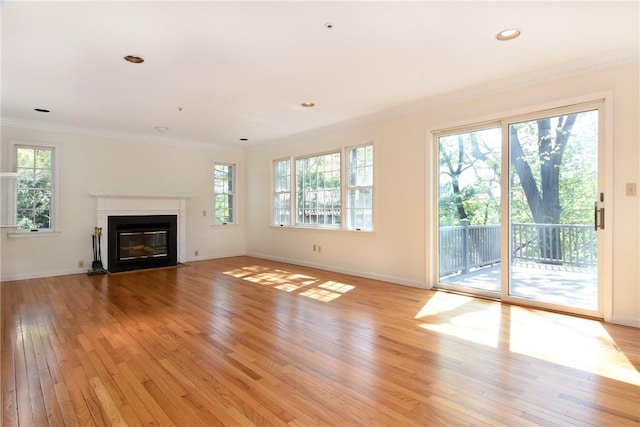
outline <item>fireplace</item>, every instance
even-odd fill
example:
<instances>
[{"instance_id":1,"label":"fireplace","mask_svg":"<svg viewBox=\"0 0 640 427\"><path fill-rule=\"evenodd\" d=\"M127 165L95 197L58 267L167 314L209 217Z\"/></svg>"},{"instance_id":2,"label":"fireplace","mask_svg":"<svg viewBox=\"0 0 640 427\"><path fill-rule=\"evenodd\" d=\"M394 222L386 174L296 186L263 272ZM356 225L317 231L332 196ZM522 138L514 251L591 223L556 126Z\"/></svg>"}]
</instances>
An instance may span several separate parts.
<instances>
[{"instance_id":1,"label":"fireplace","mask_svg":"<svg viewBox=\"0 0 640 427\"><path fill-rule=\"evenodd\" d=\"M132 223L141 221L146 217L161 217L172 216L177 218L177 228L173 227L173 235L167 230L167 254L171 259L168 265L177 264L173 257L177 255L177 263L184 263L186 259L186 203L190 196L186 195L121 194L98 193L90 193L91 197L95 198L96 204L96 226L105 230L100 246L103 257L102 261L108 271L126 271L120 266L115 266L111 264L118 258L112 254L117 251L116 246L112 246L107 242L114 239L108 219L112 217L132 217L131 222L120 225L130 227ZM135 261L138 265L132 264L134 260L123 260L128 269L147 268L152 260L148 258ZM142 230L130 229L124 232L143 232L150 231L148 224ZM177 250L173 245L173 239L177 239ZM161 257L156 257L157 263Z\"/></svg>"},{"instance_id":2,"label":"fireplace","mask_svg":"<svg viewBox=\"0 0 640 427\"><path fill-rule=\"evenodd\" d=\"M113 272L118 272L142 269L172 266L177 265L177 215L143 215L121 216L108 216L107 244L108 248L108 271Z\"/></svg>"}]
</instances>

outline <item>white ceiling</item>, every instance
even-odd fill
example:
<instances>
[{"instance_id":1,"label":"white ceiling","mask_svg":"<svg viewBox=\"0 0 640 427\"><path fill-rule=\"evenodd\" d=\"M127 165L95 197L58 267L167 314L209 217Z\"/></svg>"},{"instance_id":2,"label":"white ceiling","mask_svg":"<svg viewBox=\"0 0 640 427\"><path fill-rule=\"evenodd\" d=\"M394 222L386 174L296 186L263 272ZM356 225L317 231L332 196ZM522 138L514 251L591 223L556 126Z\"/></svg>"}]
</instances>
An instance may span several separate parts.
<instances>
[{"instance_id":1,"label":"white ceiling","mask_svg":"<svg viewBox=\"0 0 640 427\"><path fill-rule=\"evenodd\" d=\"M1 79L3 123L120 134L155 140L201 142L230 147L262 144L270 140L424 102L445 95L541 75L546 72L637 59L639 48L639 2L622 2L292 2L47 2L3 1L0 8L2 22ZM522 37L510 42L497 42L496 32L513 26L522 30ZM122 60L128 54L144 57L145 63L137 65ZM317 105L307 110L299 104L311 100ZM50 109L51 113L35 113L34 108ZM164 134L157 132L157 126L170 128Z\"/></svg>"}]
</instances>

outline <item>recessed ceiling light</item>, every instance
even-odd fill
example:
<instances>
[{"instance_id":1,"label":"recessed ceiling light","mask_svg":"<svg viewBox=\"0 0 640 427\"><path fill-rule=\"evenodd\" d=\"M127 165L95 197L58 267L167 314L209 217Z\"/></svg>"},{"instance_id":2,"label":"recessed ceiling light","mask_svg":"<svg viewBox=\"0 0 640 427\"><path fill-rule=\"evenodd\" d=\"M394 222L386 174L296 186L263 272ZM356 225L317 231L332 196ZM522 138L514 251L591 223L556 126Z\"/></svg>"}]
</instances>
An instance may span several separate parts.
<instances>
[{"instance_id":1,"label":"recessed ceiling light","mask_svg":"<svg viewBox=\"0 0 640 427\"><path fill-rule=\"evenodd\" d=\"M168 131L168 127L162 126L158 126L154 128L159 132L163 133L167 131Z\"/></svg>"},{"instance_id":2,"label":"recessed ceiling light","mask_svg":"<svg viewBox=\"0 0 640 427\"><path fill-rule=\"evenodd\" d=\"M49 113L51 111L47 109L37 108L35 108L34 111L39 112L45 113Z\"/></svg>"},{"instance_id":3,"label":"recessed ceiling light","mask_svg":"<svg viewBox=\"0 0 640 427\"><path fill-rule=\"evenodd\" d=\"M144 61L144 59L138 56L130 55L128 55L124 57L125 60L131 63L137 64L145 62Z\"/></svg>"},{"instance_id":4,"label":"recessed ceiling light","mask_svg":"<svg viewBox=\"0 0 640 427\"><path fill-rule=\"evenodd\" d=\"M505 41L512 40L520 36L521 32L517 29L508 29L500 32L496 35L497 40L501 41Z\"/></svg>"},{"instance_id":5,"label":"recessed ceiling light","mask_svg":"<svg viewBox=\"0 0 640 427\"><path fill-rule=\"evenodd\" d=\"M302 107L309 108L313 107L316 105L312 102L302 102L301 105Z\"/></svg>"},{"instance_id":6,"label":"recessed ceiling light","mask_svg":"<svg viewBox=\"0 0 640 427\"><path fill-rule=\"evenodd\" d=\"M324 24L324 27L329 30L332 29L333 29L334 25L332 23L328 22Z\"/></svg>"}]
</instances>

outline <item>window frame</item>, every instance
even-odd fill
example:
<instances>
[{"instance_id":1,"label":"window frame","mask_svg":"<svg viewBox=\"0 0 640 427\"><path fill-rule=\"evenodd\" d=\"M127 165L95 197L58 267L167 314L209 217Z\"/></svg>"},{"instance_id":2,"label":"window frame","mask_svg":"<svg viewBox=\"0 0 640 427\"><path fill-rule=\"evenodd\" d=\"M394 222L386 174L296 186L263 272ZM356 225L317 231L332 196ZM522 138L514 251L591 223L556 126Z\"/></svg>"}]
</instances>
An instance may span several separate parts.
<instances>
[{"instance_id":1,"label":"window frame","mask_svg":"<svg viewBox=\"0 0 640 427\"><path fill-rule=\"evenodd\" d=\"M51 151L51 192L50 215L50 228L25 229L15 228L8 234L11 236L48 236L59 233L59 210L60 188L60 148L59 144L48 143L44 142L18 141L10 141L10 169L16 172L18 171L18 157L17 153L19 148L35 149L33 150L42 149ZM8 219L11 224L17 224L18 220L17 207L18 178L11 180L8 193L9 199Z\"/></svg>"},{"instance_id":2,"label":"window frame","mask_svg":"<svg viewBox=\"0 0 640 427\"><path fill-rule=\"evenodd\" d=\"M341 148L310 154L294 155L273 159L271 166L271 216L270 227L297 229L305 229L370 233L375 232L375 203L376 161L374 141L369 140L364 143L340 147ZM297 161L303 159L323 156L340 153L340 224L310 224L298 223L297 219L298 215ZM371 145L373 152L373 156L371 164L372 170L371 199L371 229L349 226L346 215L347 193L350 187L348 186L349 168L347 157L351 150ZM285 161L290 161L290 201L289 212L290 224L284 224L277 222L276 209L276 196L283 192L276 192L276 164Z\"/></svg>"},{"instance_id":3,"label":"window frame","mask_svg":"<svg viewBox=\"0 0 640 427\"><path fill-rule=\"evenodd\" d=\"M271 212L272 216L272 225L283 227L288 226L292 226L292 206L295 202L292 196L292 189L294 186L294 163L291 157L287 157L273 160L272 167L273 176L272 183L273 188L272 195L272 208ZM275 181L281 176L277 174L277 165L284 162L288 162L289 166L289 171L288 178L289 176L288 189L279 191ZM284 194L289 194L288 220L287 224L276 220L280 217L276 213L276 209L284 209L277 205L277 197Z\"/></svg>"},{"instance_id":4,"label":"window frame","mask_svg":"<svg viewBox=\"0 0 640 427\"><path fill-rule=\"evenodd\" d=\"M351 146L345 148L345 173L346 177L345 182L344 207L345 229L356 231L372 231L375 229L374 220L374 210L375 200L374 196L375 180L375 154L373 142L369 142L367 143ZM357 190L369 188L371 192L371 204L369 208L371 213L371 228L357 227L349 222L349 209L356 210L356 207L349 208L347 203L349 195L349 191L353 189ZM365 163L363 167L371 167L371 185L351 185L350 180L352 169L349 164L349 154L354 150L371 147L372 153L371 163Z\"/></svg>"},{"instance_id":5,"label":"window frame","mask_svg":"<svg viewBox=\"0 0 640 427\"><path fill-rule=\"evenodd\" d=\"M237 193L237 166L235 163L227 162L220 162L216 161L213 165L212 176L212 192L213 196L212 205L213 210L212 213L212 226L218 226L237 225L237 204L238 200ZM216 167L223 166L231 168L231 185L232 191L227 191L220 193L216 191ZM230 221L218 221L217 210L217 198L220 194L227 197L231 196L232 203L230 209Z\"/></svg>"},{"instance_id":6,"label":"window frame","mask_svg":"<svg viewBox=\"0 0 640 427\"><path fill-rule=\"evenodd\" d=\"M344 157L343 150L334 150L318 154L298 156L293 159L293 170L292 175L293 187L291 190L291 196L293 200L292 217L295 227L325 229L341 229L343 225L342 211L344 191L344 178L343 173L344 167ZM338 188L340 205L340 224L334 224L302 223L298 221L298 165L298 161L307 159L318 158L326 156L332 156L337 154L339 157L339 171L340 184Z\"/></svg>"}]
</instances>

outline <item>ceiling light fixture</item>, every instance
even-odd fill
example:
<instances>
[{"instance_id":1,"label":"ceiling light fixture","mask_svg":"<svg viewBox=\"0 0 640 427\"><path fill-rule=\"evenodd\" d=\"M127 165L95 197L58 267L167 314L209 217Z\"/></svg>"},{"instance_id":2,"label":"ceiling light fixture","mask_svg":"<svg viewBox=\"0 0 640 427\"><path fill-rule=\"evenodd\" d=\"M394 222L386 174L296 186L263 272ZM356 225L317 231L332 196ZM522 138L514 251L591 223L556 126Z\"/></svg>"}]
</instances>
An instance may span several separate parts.
<instances>
[{"instance_id":1,"label":"ceiling light fixture","mask_svg":"<svg viewBox=\"0 0 640 427\"><path fill-rule=\"evenodd\" d=\"M239 140L243 142L247 142L248 140L248 138L240 138Z\"/></svg>"},{"instance_id":2,"label":"ceiling light fixture","mask_svg":"<svg viewBox=\"0 0 640 427\"><path fill-rule=\"evenodd\" d=\"M332 23L328 22L324 24L324 27L329 30L333 29L334 25Z\"/></svg>"},{"instance_id":3,"label":"ceiling light fixture","mask_svg":"<svg viewBox=\"0 0 640 427\"><path fill-rule=\"evenodd\" d=\"M312 102L302 102L301 105L302 107L309 108L313 107L316 105Z\"/></svg>"},{"instance_id":4,"label":"ceiling light fixture","mask_svg":"<svg viewBox=\"0 0 640 427\"><path fill-rule=\"evenodd\" d=\"M168 131L168 127L162 126L158 126L154 128L159 132L163 133L167 131Z\"/></svg>"},{"instance_id":5,"label":"ceiling light fixture","mask_svg":"<svg viewBox=\"0 0 640 427\"><path fill-rule=\"evenodd\" d=\"M500 32L496 35L496 39L500 41L505 41L512 40L520 36L521 32L517 29L508 29Z\"/></svg>"},{"instance_id":6,"label":"ceiling light fixture","mask_svg":"<svg viewBox=\"0 0 640 427\"><path fill-rule=\"evenodd\" d=\"M132 55L128 55L123 58L130 63L139 64L144 62L144 59L138 56Z\"/></svg>"},{"instance_id":7,"label":"ceiling light fixture","mask_svg":"<svg viewBox=\"0 0 640 427\"><path fill-rule=\"evenodd\" d=\"M35 108L34 111L39 112L45 113L49 113L51 111L47 109L37 108Z\"/></svg>"}]
</instances>

